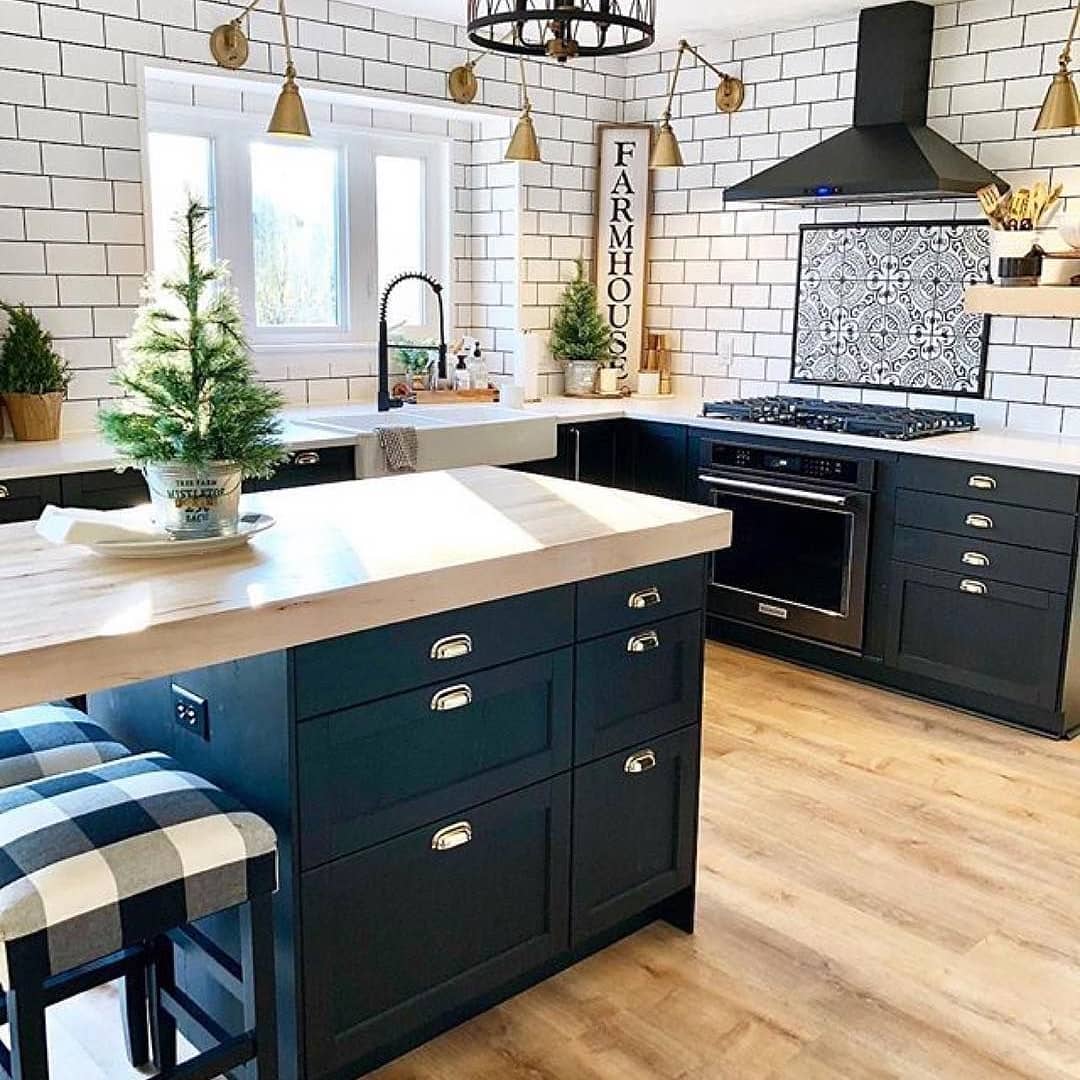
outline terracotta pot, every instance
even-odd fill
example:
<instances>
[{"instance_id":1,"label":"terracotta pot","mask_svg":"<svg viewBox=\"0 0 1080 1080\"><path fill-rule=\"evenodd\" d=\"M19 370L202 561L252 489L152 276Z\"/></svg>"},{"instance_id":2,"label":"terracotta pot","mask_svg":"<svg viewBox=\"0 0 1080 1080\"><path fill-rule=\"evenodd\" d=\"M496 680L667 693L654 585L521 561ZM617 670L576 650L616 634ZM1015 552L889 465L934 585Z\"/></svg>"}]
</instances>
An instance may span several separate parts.
<instances>
[{"instance_id":1,"label":"terracotta pot","mask_svg":"<svg viewBox=\"0 0 1080 1080\"><path fill-rule=\"evenodd\" d=\"M61 391L47 394L4 393L3 398L7 408L15 438L19 441L50 441L59 439L61 427L61 412L64 395Z\"/></svg>"}]
</instances>

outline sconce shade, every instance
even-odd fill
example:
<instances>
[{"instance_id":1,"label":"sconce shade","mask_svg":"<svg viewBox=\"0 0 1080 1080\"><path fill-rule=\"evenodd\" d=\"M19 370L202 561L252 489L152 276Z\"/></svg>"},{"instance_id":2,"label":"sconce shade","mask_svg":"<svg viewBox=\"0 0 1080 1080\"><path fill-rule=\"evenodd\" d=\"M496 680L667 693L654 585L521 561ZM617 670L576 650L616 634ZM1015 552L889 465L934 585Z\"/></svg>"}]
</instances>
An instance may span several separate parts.
<instances>
[{"instance_id":1,"label":"sconce shade","mask_svg":"<svg viewBox=\"0 0 1080 1080\"><path fill-rule=\"evenodd\" d=\"M295 69L290 62L286 67L285 79L267 129L270 134L304 138L310 137L311 133L302 99L295 81Z\"/></svg>"},{"instance_id":2,"label":"sconce shade","mask_svg":"<svg viewBox=\"0 0 1080 1080\"><path fill-rule=\"evenodd\" d=\"M683 168L684 162L680 146L669 120L665 119L657 130L657 135L650 161L650 169Z\"/></svg>"},{"instance_id":3,"label":"sconce shade","mask_svg":"<svg viewBox=\"0 0 1080 1080\"><path fill-rule=\"evenodd\" d=\"M1067 129L1080 126L1080 100L1074 80L1067 67L1067 63L1063 62L1053 77L1035 124L1035 130L1048 130Z\"/></svg>"},{"instance_id":4,"label":"sconce shade","mask_svg":"<svg viewBox=\"0 0 1080 1080\"><path fill-rule=\"evenodd\" d=\"M540 162L541 158L538 140L531 114L531 109L526 107L518 121L505 155L505 160L512 161Z\"/></svg>"}]
</instances>

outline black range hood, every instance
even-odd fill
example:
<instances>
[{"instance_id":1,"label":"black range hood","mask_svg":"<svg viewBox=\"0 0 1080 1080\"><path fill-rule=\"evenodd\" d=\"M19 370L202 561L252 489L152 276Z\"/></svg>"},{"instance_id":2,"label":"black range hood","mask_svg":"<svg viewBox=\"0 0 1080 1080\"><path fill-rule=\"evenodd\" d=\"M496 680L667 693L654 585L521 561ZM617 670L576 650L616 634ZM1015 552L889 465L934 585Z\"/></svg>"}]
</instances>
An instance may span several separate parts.
<instances>
[{"instance_id":1,"label":"black range hood","mask_svg":"<svg viewBox=\"0 0 1080 1080\"><path fill-rule=\"evenodd\" d=\"M1009 185L926 125L933 24L933 7L911 0L860 11L854 110L854 126L725 190L725 201L805 203L932 199L971 196L983 185L997 183L1004 191Z\"/></svg>"}]
</instances>

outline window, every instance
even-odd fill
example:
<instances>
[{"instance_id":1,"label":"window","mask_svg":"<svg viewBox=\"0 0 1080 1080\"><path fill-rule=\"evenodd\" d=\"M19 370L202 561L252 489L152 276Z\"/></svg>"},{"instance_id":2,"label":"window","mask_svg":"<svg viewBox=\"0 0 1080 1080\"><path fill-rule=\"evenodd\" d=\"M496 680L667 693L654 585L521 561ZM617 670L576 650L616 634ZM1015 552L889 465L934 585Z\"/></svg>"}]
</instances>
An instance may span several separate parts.
<instances>
[{"instance_id":1,"label":"window","mask_svg":"<svg viewBox=\"0 0 1080 1080\"><path fill-rule=\"evenodd\" d=\"M234 114L154 103L151 108L148 143L153 268L168 269L175 263L172 220L191 190L213 205L215 254L229 262L252 343L259 347L372 343L377 337L378 297L388 281L402 271L423 270L445 281L449 263L449 155L445 140L321 125L317 138L299 143L266 136L262 114ZM430 292L415 284L395 290L388 313L391 326L407 336L434 336L438 309Z\"/></svg>"}]
</instances>

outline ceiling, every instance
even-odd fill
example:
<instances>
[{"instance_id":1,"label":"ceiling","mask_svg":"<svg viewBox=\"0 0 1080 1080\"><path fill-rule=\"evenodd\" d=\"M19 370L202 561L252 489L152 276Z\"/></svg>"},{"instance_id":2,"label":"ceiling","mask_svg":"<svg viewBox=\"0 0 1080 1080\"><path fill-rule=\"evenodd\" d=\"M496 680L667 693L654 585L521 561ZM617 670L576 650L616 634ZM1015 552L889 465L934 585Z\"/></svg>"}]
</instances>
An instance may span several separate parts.
<instances>
[{"instance_id":1,"label":"ceiling","mask_svg":"<svg viewBox=\"0 0 1080 1080\"><path fill-rule=\"evenodd\" d=\"M699 35L705 37L727 37L848 17L855 14L861 7L871 6L884 0L777 0L761 8L753 4L726 4L704 3L700 0L657 0L658 40L661 44L669 44L684 35ZM466 0L381 0L380 7L387 10L445 21L464 23Z\"/></svg>"}]
</instances>

